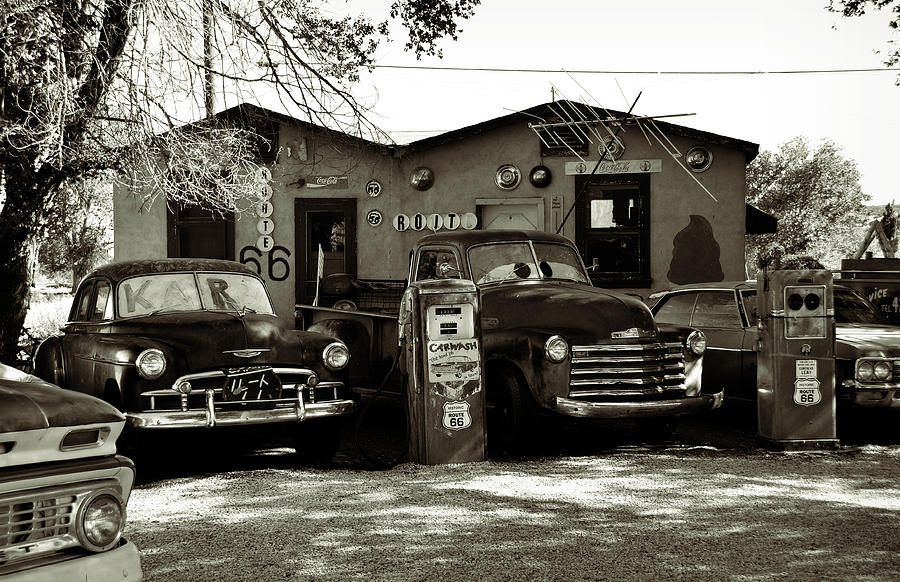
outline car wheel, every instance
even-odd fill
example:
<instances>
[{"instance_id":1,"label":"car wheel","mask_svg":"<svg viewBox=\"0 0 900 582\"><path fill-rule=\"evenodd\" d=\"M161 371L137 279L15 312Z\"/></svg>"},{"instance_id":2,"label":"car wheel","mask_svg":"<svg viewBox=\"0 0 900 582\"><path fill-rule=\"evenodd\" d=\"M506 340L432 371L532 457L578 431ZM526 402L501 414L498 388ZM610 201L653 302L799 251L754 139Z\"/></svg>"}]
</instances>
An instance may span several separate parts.
<instances>
[{"instance_id":1,"label":"car wheel","mask_svg":"<svg viewBox=\"0 0 900 582\"><path fill-rule=\"evenodd\" d=\"M302 464L325 465L331 462L338 450L340 445L342 430L342 422L338 419L327 419L325 420L315 420L302 422L292 427L291 432L294 446L298 460Z\"/></svg>"},{"instance_id":2,"label":"car wheel","mask_svg":"<svg viewBox=\"0 0 900 582\"><path fill-rule=\"evenodd\" d=\"M672 438L676 432L678 423L676 418L668 417L662 417L660 418L646 418L637 420L638 429L643 437L649 440L656 441L667 440Z\"/></svg>"},{"instance_id":3,"label":"car wheel","mask_svg":"<svg viewBox=\"0 0 900 582\"><path fill-rule=\"evenodd\" d=\"M486 416L488 449L492 453L506 453L520 451L526 443L526 437L530 432L534 423L534 412L527 391L527 387L512 369L504 368L489 376L486 389Z\"/></svg>"},{"instance_id":4,"label":"car wheel","mask_svg":"<svg viewBox=\"0 0 900 582\"><path fill-rule=\"evenodd\" d=\"M65 388L66 384L61 346L52 338L45 341L48 345L42 345L35 359L35 373L44 380L61 387Z\"/></svg>"}]
</instances>

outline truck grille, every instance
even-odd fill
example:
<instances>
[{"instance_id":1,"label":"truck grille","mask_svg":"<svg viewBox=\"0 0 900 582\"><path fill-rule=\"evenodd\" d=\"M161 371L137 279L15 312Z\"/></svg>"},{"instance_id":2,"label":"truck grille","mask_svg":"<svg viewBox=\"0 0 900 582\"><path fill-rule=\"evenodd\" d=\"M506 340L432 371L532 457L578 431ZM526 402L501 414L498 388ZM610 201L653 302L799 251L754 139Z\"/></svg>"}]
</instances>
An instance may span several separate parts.
<instances>
[{"instance_id":1,"label":"truck grille","mask_svg":"<svg viewBox=\"0 0 900 582\"><path fill-rule=\"evenodd\" d=\"M75 517L80 506L91 493L99 488L110 486L116 482L110 481L96 481L86 483L18 492L0 497L0 577L20 562L51 556L69 548L80 546L76 529Z\"/></svg>"},{"instance_id":2,"label":"truck grille","mask_svg":"<svg viewBox=\"0 0 900 582\"><path fill-rule=\"evenodd\" d=\"M569 397L586 401L653 400L683 396L685 391L685 378L682 345L679 341L669 343L581 345L572 346Z\"/></svg>"}]
</instances>

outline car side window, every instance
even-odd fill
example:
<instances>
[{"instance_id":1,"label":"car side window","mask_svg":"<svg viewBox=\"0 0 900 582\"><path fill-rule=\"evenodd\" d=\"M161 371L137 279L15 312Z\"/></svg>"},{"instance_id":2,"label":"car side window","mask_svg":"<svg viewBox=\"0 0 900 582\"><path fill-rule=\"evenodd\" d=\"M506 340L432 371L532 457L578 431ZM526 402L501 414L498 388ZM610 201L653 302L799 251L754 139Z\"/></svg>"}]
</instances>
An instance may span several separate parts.
<instances>
[{"instance_id":1,"label":"car side window","mask_svg":"<svg viewBox=\"0 0 900 582\"><path fill-rule=\"evenodd\" d=\"M696 293L682 293L671 295L662 301L664 301L656 311L654 318L657 322L681 325L690 325L690 321L693 308L696 297Z\"/></svg>"},{"instance_id":2,"label":"car side window","mask_svg":"<svg viewBox=\"0 0 900 582\"><path fill-rule=\"evenodd\" d=\"M759 318L758 313L758 307L756 295L756 290L752 291L745 291L741 292L741 296L744 308L750 327L756 327Z\"/></svg>"},{"instance_id":3,"label":"car side window","mask_svg":"<svg viewBox=\"0 0 900 582\"><path fill-rule=\"evenodd\" d=\"M89 321L90 310L89 312L91 302L93 285L91 284L85 284L80 290L73 304L73 309L70 315L70 321Z\"/></svg>"},{"instance_id":4,"label":"car side window","mask_svg":"<svg viewBox=\"0 0 900 582\"><path fill-rule=\"evenodd\" d=\"M90 317L91 321L99 321L112 319L113 315L112 303L110 299L110 293L111 289L108 281L98 281L96 285L94 294L96 298L92 312Z\"/></svg>"},{"instance_id":5,"label":"car side window","mask_svg":"<svg viewBox=\"0 0 900 582\"><path fill-rule=\"evenodd\" d=\"M708 292L699 293L690 325L701 327L737 328L742 328L741 320L733 292L728 291Z\"/></svg>"},{"instance_id":6,"label":"car side window","mask_svg":"<svg viewBox=\"0 0 900 582\"><path fill-rule=\"evenodd\" d=\"M458 262L455 253L448 249L423 249L419 254L415 277L416 281L432 279L459 279L461 275Z\"/></svg>"}]
</instances>

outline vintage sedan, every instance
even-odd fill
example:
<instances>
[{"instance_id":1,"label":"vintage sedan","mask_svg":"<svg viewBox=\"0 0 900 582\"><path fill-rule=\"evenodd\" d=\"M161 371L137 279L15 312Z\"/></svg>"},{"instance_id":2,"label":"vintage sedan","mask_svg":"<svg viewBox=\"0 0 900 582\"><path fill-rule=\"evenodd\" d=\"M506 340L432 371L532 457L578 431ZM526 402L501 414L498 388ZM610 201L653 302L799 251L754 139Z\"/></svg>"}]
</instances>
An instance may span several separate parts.
<instances>
[{"instance_id":1,"label":"vintage sedan","mask_svg":"<svg viewBox=\"0 0 900 582\"><path fill-rule=\"evenodd\" d=\"M288 428L300 456L319 461L330 459L338 448L341 418L354 412L354 403L344 374L350 355L344 343L322 334L292 329L292 325L276 315L263 281L246 266L232 261L200 259L162 259L114 263L95 270L80 283L63 335L49 338L41 344L35 356L35 374L60 386L99 397L125 412L129 428L135 431L279 424Z\"/></svg>"},{"instance_id":2,"label":"vintage sedan","mask_svg":"<svg viewBox=\"0 0 900 582\"><path fill-rule=\"evenodd\" d=\"M140 581L142 577L139 553L134 544L122 538L127 504L135 477L135 468L130 459L116 454L116 440L125 425L125 416L113 407L93 397L65 390L0 363L0 527L0 578L8 582L45 580Z\"/></svg>"},{"instance_id":3,"label":"vintage sedan","mask_svg":"<svg viewBox=\"0 0 900 582\"><path fill-rule=\"evenodd\" d=\"M758 332L757 288L755 280L686 285L653 294L650 299L654 316L658 322L694 326L704 331L708 342L703 373L703 386L710 389L724 389L727 400L756 401L757 389L756 373ZM871 302L854 290L836 283L833 288L835 327L835 387L837 406L844 408L900 408L900 328L889 324Z\"/></svg>"}]
</instances>

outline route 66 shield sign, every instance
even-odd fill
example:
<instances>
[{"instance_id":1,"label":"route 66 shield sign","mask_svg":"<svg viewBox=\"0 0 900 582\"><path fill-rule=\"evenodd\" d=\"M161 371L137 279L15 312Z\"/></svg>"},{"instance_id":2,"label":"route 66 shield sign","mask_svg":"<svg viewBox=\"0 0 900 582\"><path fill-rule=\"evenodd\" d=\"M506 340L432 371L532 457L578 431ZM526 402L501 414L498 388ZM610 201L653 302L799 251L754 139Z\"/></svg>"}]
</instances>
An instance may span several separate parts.
<instances>
[{"instance_id":1,"label":"route 66 shield sign","mask_svg":"<svg viewBox=\"0 0 900 582\"><path fill-rule=\"evenodd\" d=\"M469 427L472 423L472 419L469 410L470 407L468 401L448 402L443 403L443 412L442 425L445 429L454 430L461 430Z\"/></svg>"},{"instance_id":2,"label":"route 66 shield sign","mask_svg":"<svg viewBox=\"0 0 900 582\"><path fill-rule=\"evenodd\" d=\"M819 380L815 378L799 378L795 380L795 388L793 396L793 400L795 404L803 406L812 406L820 403L822 399Z\"/></svg>"}]
</instances>

